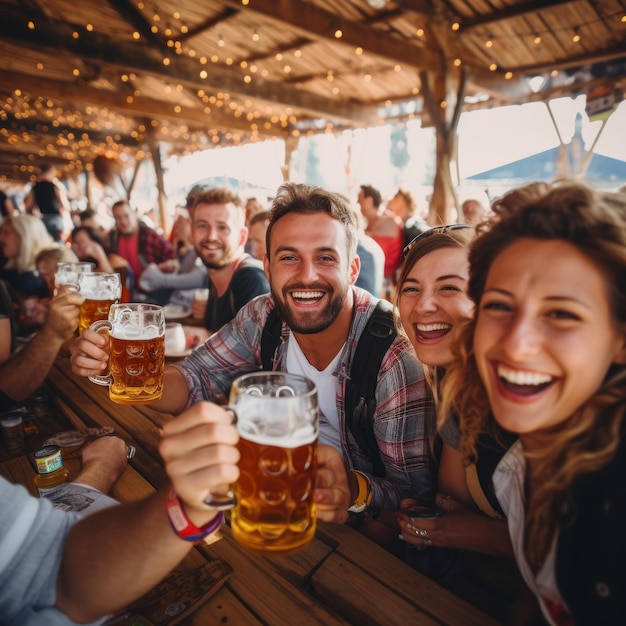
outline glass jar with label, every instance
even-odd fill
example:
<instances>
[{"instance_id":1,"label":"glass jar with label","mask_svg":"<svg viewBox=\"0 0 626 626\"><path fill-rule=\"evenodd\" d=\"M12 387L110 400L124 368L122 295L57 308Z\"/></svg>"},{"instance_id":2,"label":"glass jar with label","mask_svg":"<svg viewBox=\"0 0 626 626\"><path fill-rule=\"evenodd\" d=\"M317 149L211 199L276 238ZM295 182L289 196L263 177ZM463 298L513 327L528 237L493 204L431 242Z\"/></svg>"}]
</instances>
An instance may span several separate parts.
<instances>
[{"instance_id":1,"label":"glass jar with label","mask_svg":"<svg viewBox=\"0 0 626 626\"><path fill-rule=\"evenodd\" d=\"M48 445L36 451L34 455L37 471L34 482L40 496L44 496L48 492L69 480L69 471L63 464L60 447L53 445Z\"/></svg>"}]
</instances>

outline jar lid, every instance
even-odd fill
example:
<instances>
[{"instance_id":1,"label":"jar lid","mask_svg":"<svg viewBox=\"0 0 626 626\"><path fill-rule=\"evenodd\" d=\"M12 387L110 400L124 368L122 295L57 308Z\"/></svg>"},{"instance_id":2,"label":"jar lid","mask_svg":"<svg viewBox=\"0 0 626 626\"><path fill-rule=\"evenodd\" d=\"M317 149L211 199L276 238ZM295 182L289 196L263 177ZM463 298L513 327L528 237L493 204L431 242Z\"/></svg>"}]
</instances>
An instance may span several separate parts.
<instances>
[{"instance_id":1,"label":"jar lid","mask_svg":"<svg viewBox=\"0 0 626 626\"><path fill-rule=\"evenodd\" d=\"M56 445L48 445L41 448L34 453L35 459L42 459L49 456L57 454L60 450L60 447Z\"/></svg>"}]
</instances>

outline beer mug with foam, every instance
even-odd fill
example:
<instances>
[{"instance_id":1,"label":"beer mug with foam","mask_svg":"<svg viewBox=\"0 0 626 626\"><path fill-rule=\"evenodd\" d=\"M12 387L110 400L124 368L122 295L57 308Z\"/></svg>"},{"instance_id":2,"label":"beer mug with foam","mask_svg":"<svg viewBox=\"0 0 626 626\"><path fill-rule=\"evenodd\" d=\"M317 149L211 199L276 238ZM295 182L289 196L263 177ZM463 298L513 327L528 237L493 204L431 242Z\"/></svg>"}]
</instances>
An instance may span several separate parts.
<instances>
[{"instance_id":1,"label":"beer mug with foam","mask_svg":"<svg viewBox=\"0 0 626 626\"><path fill-rule=\"evenodd\" d=\"M95 264L91 262L60 262L56 265L54 296L58 293L59 287L67 285L78 289L79 276L86 273L91 273L95 268Z\"/></svg>"},{"instance_id":2,"label":"beer mug with foam","mask_svg":"<svg viewBox=\"0 0 626 626\"><path fill-rule=\"evenodd\" d=\"M89 376L90 381L109 386L109 396L112 401L123 404L142 404L152 402L161 398L163 390L165 316L162 306L142 303L121 303L111 305L107 319L93 323L89 328L97 332L108 331L109 337L109 373L104 376Z\"/></svg>"},{"instance_id":3,"label":"beer mug with foam","mask_svg":"<svg viewBox=\"0 0 626 626\"><path fill-rule=\"evenodd\" d=\"M307 544L314 537L316 526L316 508L312 499L317 463L318 416L319 412L316 388L312 381L302 376L280 372L260 372L240 376L231 387L229 405L236 416L241 457L239 464L240 478L234 486L235 505L231 515L231 526L234 538L243 546L249 549L266 553L283 554L296 550Z\"/></svg>"},{"instance_id":4,"label":"beer mug with foam","mask_svg":"<svg viewBox=\"0 0 626 626\"><path fill-rule=\"evenodd\" d=\"M120 273L108 273L94 272L80 274L78 280L79 291L84 300L80 308L78 328L79 334L96 321L108 319L109 308L113 304L119 302L121 295L121 286Z\"/></svg>"}]
</instances>

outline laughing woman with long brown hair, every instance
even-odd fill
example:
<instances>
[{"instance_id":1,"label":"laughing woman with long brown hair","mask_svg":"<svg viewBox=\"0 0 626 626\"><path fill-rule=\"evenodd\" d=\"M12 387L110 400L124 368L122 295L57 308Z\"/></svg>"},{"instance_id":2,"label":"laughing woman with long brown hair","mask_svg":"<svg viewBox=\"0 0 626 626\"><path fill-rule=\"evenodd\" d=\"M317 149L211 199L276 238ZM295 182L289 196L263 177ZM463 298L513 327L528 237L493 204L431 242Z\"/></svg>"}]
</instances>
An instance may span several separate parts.
<instances>
[{"instance_id":1,"label":"laughing woman with long brown hair","mask_svg":"<svg viewBox=\"0 0 626 626\"><path fill-rule=\"evenodd\" d=\"M517 563L526 582L538 598L545 619L551 624L622 624L626 610L626 543L623 530L626 519L626 446L624 442L626 401L626 195L597 193L582 185L562 185L538 201L499 213L489 230L476 239L470 252L469 294L476 306L475 318L460 336L461 357L449 366L442 384L441 415L458 414L461 420L462 449L468 462L475 458L479 437L485 433L497 438L503 430L520 436L498 465L493 476L494 489L506 516Z\"/></svg>"}]
</instances>

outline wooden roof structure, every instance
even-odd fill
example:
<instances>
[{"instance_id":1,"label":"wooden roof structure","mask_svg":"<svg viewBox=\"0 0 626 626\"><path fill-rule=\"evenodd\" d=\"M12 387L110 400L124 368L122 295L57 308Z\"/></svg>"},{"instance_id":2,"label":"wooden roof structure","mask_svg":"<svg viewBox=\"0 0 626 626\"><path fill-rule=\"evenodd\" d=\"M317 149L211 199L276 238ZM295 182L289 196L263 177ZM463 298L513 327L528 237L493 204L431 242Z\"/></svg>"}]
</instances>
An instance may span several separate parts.
<instances>
[{"instance_id":1,"label":"wooden roof structure","mask_svg":"<svg viewBox=\"0 0 626 626\"><path fill-rule=\"evenodd\" d=\"M112 155L133 161L164 145L178 153L280 137L292 142L305 133L334 131L420 117L423 125L436 125L444 143L461 111L581 93L602 86L622 100L626 81L626 0L54 0L0 0L0 180L32 180L40 161L54 161L67 176L92 168L96 155Z\"/></svg>"}]
</instances>

